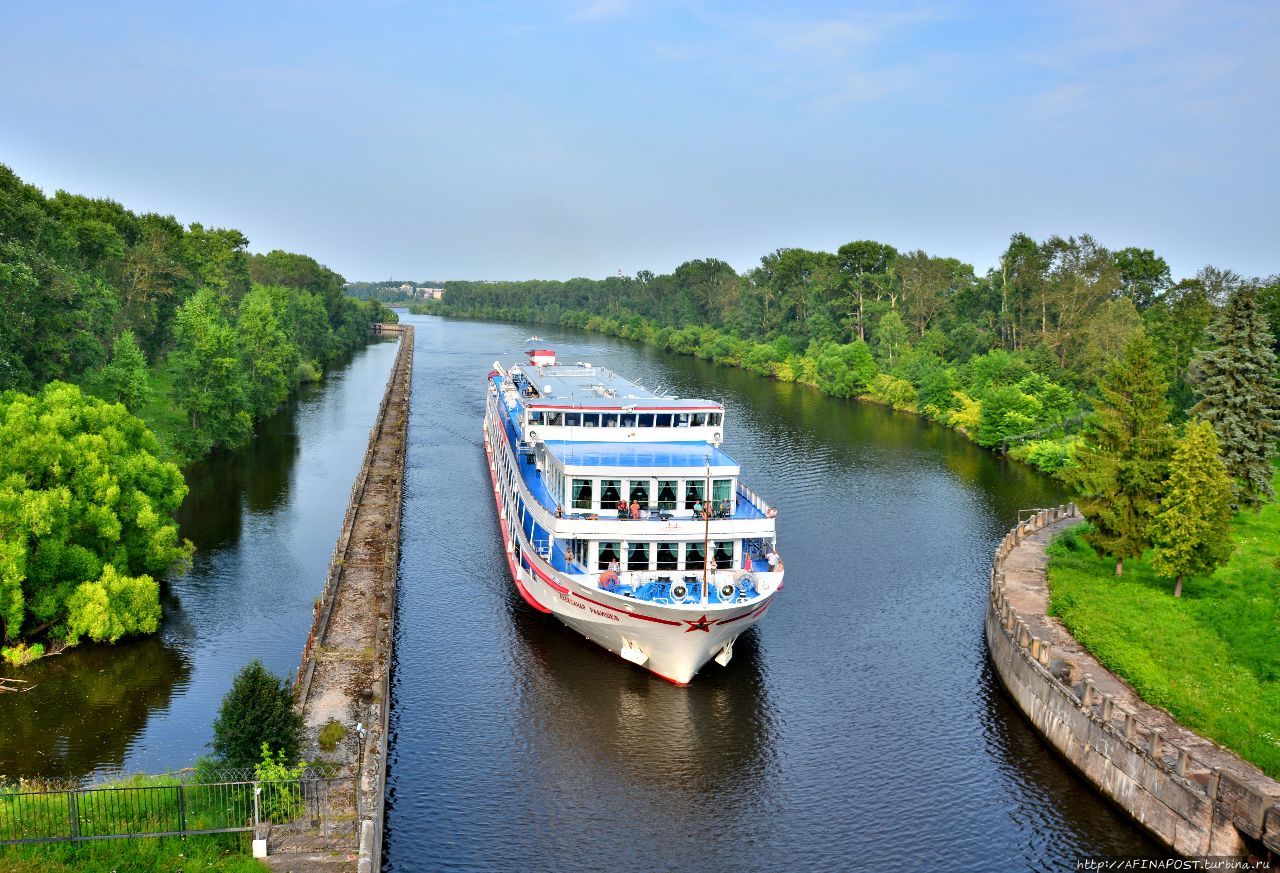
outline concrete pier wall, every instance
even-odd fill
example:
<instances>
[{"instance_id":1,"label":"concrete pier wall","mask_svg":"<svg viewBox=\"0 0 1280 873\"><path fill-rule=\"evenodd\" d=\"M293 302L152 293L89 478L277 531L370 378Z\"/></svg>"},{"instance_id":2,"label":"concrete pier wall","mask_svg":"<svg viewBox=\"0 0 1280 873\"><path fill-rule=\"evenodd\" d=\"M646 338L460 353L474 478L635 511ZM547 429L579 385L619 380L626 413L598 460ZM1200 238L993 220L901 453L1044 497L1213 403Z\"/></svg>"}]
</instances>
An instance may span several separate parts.
<instances>
[{"instance_id":1,"label":"concrete pier wall","mask_svg":"<svg viewBox=\"0 0 1280 873\"><path fill-rule=\"evenodd\" d=\"M1186 857L1238 855L1268 851L1280 853L1280 783L1225 749L1182 726L1166 712L1144 703L1128 685L1111 673L1078 644L1057 619L1047 615L1046 546L1053 535L1081 521L1074 505L1035 511L1004 538L995 552L985 617L986 640L996 672L1017 705L1052 747L1099 790L1169 848Z\"/></svg>"},{"instance_id":2,"label":"concrete pier wall","mask_svg":"<svg viewBox=\"0 0 1280 873\"><path fill-rule=\"evenodd\" d=\"M413 326L375 325L375 333L400 336L400 344L335 547L323 590L315 605L312 628L305 645L294 688L295 701L304 718L303 758L335 763L357 774L360 856L354 863L345 866L333 859L289 857L289 869L335 869L335 864L365 871L380 869L385 787L388 718L405 461L414 342ZM336 749L327 752L319 747L319 731L331 720L342 724L347 731Z\"/></svg>"}]
</instances>

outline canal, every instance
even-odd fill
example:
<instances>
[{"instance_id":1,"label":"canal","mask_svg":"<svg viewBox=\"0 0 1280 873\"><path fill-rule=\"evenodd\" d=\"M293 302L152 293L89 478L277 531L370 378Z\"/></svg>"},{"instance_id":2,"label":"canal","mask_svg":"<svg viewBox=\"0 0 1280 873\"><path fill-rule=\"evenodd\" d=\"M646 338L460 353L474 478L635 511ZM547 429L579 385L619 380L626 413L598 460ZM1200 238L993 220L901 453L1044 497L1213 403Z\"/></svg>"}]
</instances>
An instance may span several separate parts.
<instances>
[{"instance_id":1,"label":"canal","mask_svg":"<svg viewBox=\"0 0 1280 873\"><path fill-rule=\"evenodd\" d=\"M386 860L390 870L559 869L1071 869L1080 855L1158 855L1159 851L1052 756L1001 692L984 656L982 606L991 549L1023 509L1062 501L1055 483L919 419L617 340L537 327L565 361L588 360L683 396L722 398L730 411L725 448L743 464L745 480L776 505L788 586L764 623L739 640L728 669L710 663L689 688L676 688L601 652L519 599L503 559L481 441L485 373L493 361L520 358L529 327L404 315L417 328L390 748ZM199 549L192 572L169 585L161 633L112 647L82 646L23 671L36 690L0 697L0 776L168 770L205 753L213 717L235 671L255 655L281 675L294 670L396 346L373 343L262 426L251 447L193 465L180 523Z\"/></svg>"},{"instance_id":2,"label":"canal","mask_svg":"<svg viewBox=\"0 0 1280 873\"><path fill-rule=\"evenodd\" d=\"M673 686L606 654L521 601L505 566L481 441L485 375L493 361L520 359L531 328L407 315L418 331L405 503L389 766L386 866L392 870L556 869L589 870L1072 869L1081 855L1157 855L1161 853L1049 752L1002 693L985 657L982 617L991 550L1023 509L1060 503L1065 497L1051 480L978 448L953 432L876 406L832 400L812 391L609 338L537 327L563 361L591 361L675 394L724 400L729 411L724 446L743 466L745 481L779 507L780 550L788 569L786 589L765 621L738 641L728 669L710 663L687 689Z\"/></svg>"},{"instance_id":3,"label":"canal","mask_svg":"<svg viewBox=\"0 0 1280 873\"><path fill-rule=\"evenodd\" d=\"M29 693L0 695L0 776L12 779L40 775L82 775L112 771L153 772L190 765L212 739L211 723L236 671L255 655L277 674L293 676L311 623L312 602L320 589L397 347L396 341L377 341L359 350L348 364L334 369L320 384L305 386L287 408L258 424L256 439L245 449L200 461L185 470L190 492L178 515L182 534L198 546L191 573L172 581L163 597L163 625L156 636L109 646L84 646L42 660L18 673L36 686Z\"/></svg>"}]
</instances>

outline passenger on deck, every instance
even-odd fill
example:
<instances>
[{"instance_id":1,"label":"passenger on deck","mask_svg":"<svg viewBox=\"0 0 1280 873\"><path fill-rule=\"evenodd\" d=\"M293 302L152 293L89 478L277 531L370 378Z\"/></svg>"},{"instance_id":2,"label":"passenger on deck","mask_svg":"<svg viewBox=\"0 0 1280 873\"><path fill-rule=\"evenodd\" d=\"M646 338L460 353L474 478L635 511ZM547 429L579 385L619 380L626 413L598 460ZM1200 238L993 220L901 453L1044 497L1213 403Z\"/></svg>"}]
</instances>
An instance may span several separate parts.
<instances>
[{"instance_id":1,"label":"passenger on deck","mask_svg":"<svg viewBox=\"0 0 1280 873\"><path fill-rule=\"evenodd\" d=\"M615 557L609 562L608 567L608 571L615 573L620 572L621 568L620 561Z\"/></svg>"},{"instance_id":2,"label":"passenger on deck","mask_svg":"<svg viewBox=\"0 0 1280 873\"><path fill-rule=\"evenodd\" d=\"M620 498L617 505L617 510L619 519L625 519L629 514L629 507L625 499Z\"/></svg>"},{"instance_id":3,"label":"passenger on deck","mask_svg":"<svg viewBox=\"0 0 1280 873\"><path fill-rule=\"evenodd\" d=\"M730 500L727 498L722 501L719 514L721 518L731 518L733 509Z\"/></svg>"},{"instance_id":4,"label":"passenger on deck","mask_svg":"<svg viewBox=\"0 0 1280 873\"><path fill-rule=\"evenodd\" d=\"M563 518L564 516L563 509L561 504L557 504L555 512L555 518Z\"/></svg>"},{"instance_id":5,"label":"passenger on deck","mask_svg":"<svg viewBox=\"0 0 1280 873\"><path fill-rule=\"evenodd\" d=\"M693 507L693 513L695 518L700 519L704 519L706 515L706 511L701 501L696 501Z\"/></svg>"},{"instance_id":6,"label":"passenger on deck","mask_svg":"<svg viewBox=\"0 0 1280 873\"><path fill-rule=\"evenodd\" d=\"M775 548L770 547L767 553L766 558L771 572L783 572L783 563Z\"/></svg>"},{"instance_id":7,"label":"passenger on deck","mask_svg":"<svg viewBox=\"0 0 1280 873\"><path fill-rule=\"evenodd\" d=\"M715 572L718 568L718 566L714 556L713 556L708 559L707 564L707 569L711 572Z\"/></svg>"},{"instance_id":8,"label":"passenger on deck","mask_svg":"<svg viewBox=\"0 0 1280 873\"><path fill-rule=\"evenodd\" d=\"M630 504L629 511L631 519L639 521L641 508L637 500L633 499Z\"/></svg>"}]
</instances>

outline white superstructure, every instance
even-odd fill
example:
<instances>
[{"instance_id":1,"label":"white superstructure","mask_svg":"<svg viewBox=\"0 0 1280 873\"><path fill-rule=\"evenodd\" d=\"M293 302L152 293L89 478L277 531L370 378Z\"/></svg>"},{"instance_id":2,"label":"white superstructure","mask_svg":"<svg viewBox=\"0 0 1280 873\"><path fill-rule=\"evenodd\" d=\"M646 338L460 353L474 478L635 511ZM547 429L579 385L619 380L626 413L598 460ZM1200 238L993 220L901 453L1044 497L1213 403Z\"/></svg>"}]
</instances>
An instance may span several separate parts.
<instances>
[{"instance_id":1,"label":"white superstructure","mask_svg":"<svg viewBox=\"0 0 1280 873\"><path fill-rule=\"evenodd\" d=\"M551 350L528 351L529 362L505 368L496 363L490 375L484 429L486 450L508 563L519 592L534 609L552 614L599 645L675 683L686 684L709 659L728 665L737 636L762 618L782 585L783 567L776 554L774 510L742 482L740 466L719 448L725 428L725 409L718 402L668 397L585 363L558 365Z\"/></svg>"}]
</instances>

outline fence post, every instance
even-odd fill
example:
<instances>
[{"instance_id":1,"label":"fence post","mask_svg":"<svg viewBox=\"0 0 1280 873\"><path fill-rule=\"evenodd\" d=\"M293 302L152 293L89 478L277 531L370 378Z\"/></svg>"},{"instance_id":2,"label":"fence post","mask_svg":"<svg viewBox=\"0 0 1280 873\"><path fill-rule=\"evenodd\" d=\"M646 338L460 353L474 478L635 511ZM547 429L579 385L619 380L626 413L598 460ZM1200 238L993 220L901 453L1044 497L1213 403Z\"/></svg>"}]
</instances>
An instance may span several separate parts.
<instances>
[{"instance_id":1,"label":"fence post","mask_svg":"<svg viewBox=\"0 0 1280 873\"><path fill-rule=\"evenodd\" d=\"M79 829L77 803L76 796L78 791L74 789L67 792L69 808L69 814L70 834L73 839L79 838Z\"/></svg>"},{"instance_id":2,"label":"fence post","mask_svg":"<svg viewBox=\"0 0 1280 873\"><path fill-rule=\"evenodd\" d=\"M186 822L185 795L184 786L180 781L177 786L177 802L179 821L179 830L184 832L182 837L185 841Z\"/></svg>"}]
</instances>

